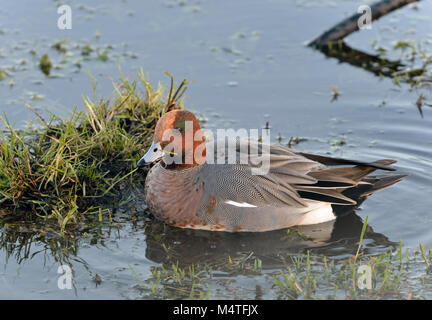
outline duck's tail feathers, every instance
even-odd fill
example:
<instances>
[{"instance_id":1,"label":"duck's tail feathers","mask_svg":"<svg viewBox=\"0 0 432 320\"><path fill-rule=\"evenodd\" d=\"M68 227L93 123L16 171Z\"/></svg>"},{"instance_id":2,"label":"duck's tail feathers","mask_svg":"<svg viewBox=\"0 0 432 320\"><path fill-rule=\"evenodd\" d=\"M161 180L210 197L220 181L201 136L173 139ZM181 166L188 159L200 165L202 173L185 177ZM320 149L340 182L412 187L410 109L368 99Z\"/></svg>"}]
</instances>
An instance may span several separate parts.
<instances>
[{"instance_id":1,"label":"duck's tail feathers","mask_svg":"<svg viewBox=\"0 0 432 320\"><path fill-rule=\"evenodd\" d=\"M400 181L408 175L404 174L382 174L380 175L369 176L365 178L355 187L344 190L342 193L345 196L356 201L356 205L348 206L337 205L333 205L334 213L338 216L344 216L352 211L356 208L368 197L374 193L390 186Z\"/></svg>"},{"instance_id":2,"label":"duck's tail feathers","mask_svg":"<svg viewBox=\"0 0 432 320\"><path fill-rule=\"evenodd\" d=\"M400 174L396 175L392 174L383 174L381 175L369 176L364 179L363 181L372 185L371 189L365 192L360 196L363 197L367 197L376 192L394 184L400 181L405 177L408 175L406 174Z\"/></svg>"}]
</instances>

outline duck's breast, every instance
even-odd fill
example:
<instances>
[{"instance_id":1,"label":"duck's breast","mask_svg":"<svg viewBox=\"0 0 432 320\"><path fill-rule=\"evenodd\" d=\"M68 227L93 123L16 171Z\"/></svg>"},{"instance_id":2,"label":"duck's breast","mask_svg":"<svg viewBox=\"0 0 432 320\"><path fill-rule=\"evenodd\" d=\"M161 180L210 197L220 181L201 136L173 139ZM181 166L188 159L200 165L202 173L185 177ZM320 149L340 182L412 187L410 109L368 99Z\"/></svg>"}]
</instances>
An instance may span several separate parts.
<instances>
[{"instance_id":1,"label":"duck's breast","mask_svg":"<svg viewBox=\"0 0 432 320\"><path fill-rule=\"evenodd\" d=\"M196 215L200 209L203 196L203 186L200 182L197 176L197 170L194 168L182 170L170 170L163 168L161 164L156 164L149 172L146 179L145 187L146 201L149 209L155 217L172 225L182 227L193 227L196 225L200 225L204 222Z\"/></svg>"}]
</instances>

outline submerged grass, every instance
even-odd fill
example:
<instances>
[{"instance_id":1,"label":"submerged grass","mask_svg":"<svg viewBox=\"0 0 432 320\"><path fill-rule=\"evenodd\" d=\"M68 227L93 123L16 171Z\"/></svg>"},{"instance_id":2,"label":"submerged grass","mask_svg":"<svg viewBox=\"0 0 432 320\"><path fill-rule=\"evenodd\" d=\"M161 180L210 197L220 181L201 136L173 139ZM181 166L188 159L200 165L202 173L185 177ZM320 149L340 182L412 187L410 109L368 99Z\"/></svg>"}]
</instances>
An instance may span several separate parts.
<instances>
[{"instance_id":1,"label":"submerged grass","mask_svg":"<svg viewBox=\"0 0 432 320\"><path fill-rule=\"evenodd\" d=\"M56 221L62 232L69 225L82 221L83 218L96 215L100 218L103 213L109 213L109 209L102 206L105 199L126 179L134 175L134 179L142 179L142 175L135 175L137 161L142 151L150 144L153 130L158 119L166 112L174 108L182 108L181 96L185 93L187 81L183 80L174 94L174 82L171 74L171 87L168 98L163 99L164 88L159 84L155 90L141 69L138 73L139 81L130 81L124 77L114 85L114 95L109 99L91 99L83 97L86 112L74 110L69 118L63 120L52 114L48 121L38 114L40 126L17 130L12 127L6 116L0 116L0 120L5 128L0 134L0 216L12 217L18 219ZM143 85L145 95L138 88L139 82Z\"/></svg>"},{"instance_id":2,"label":"submerged grass","mask_svg":"<svg viewBox=\"0 0 432 320\"><path fill-rule=\"evenodd\" d=\"M170 265L162 264L151 269L151 276L143 280L131 267L132 274L138 279L139 283L136 287L144 297L158 299L248 299L256 297L256 292L250 286L251 282L269 299L416 299L430 299L430 294L432 287L429 264L432 257L424 255L414 248L404 260L401 246L397 251L389 250L383 253L375 255L362 255L339 259L318 254L310 250L303 254L295 254L286 259L283 270L266 269L266 263L257 258L251 260L240 270L233 271L233 262L228 261L226 266L216 265L191 264L180 268L178 262Z\"/></svg>"},{"instance_id":3,"label":"submerged grass","mask_svg":"<svg viewBox=\"0 0 432 320\"><path fill-rule=\"evenodd\" d=\"M328 263L329 257L314 255L312 264L309 255L298 257L291 263L298 267L287 266L287 271L283 271L276 275L273 275L274 289L279 298L292 299L424 299L428 299L432 285L429 266L430 259L425 256L418 257L418 252L415 248L410 258L407 251L406 261L402 259L402 251L401 246L395 253L391 250L376 256L364 256L357 260L352 258L337 260L332 259Z\"/></svg>"},{"instance_id":4,"label":"submerged grass","mask_svg":"<svg viewBox=\"0 0 432 320\"><path fill-rule=\"evenodd\" d=\"M151 298L156 299L201 299L199 300L209 299L209 286L205 284L205 281L212 278L212 268L204 265L191 265L187 268L181 268L178 263L167 267L163 266L152 268L151 273L152 274L151 278L147 281L142 280L141 278L131 266L128 267L139 282L138 289L149 294Z\"/></svg>"},{"instance_id":5,"label":"submerged grass","mask_svg":"<svg viewBox=\"0 0 432 320\"><path fill-rule=\"evenodd\" d=\"M361 251L363 239L367 225L368 215L364 222L357 251L354 256L340 261L334 260L329 264L326 256L315 255L312 267L310 254L308 250L306 256L295 257L291 263L295 268L295 273L291 272L291 266L286 267L287 271L273 276L275 288L279 291L279 297L293 299L301 298L306 299L316 298L345 299L398 299L402 298L409 299L413 298L413 287L428 292L431 285L429 273L430 269L431 249L428 250L429 254L427 257L424 245L420 243L419 246L422 260L416 256L420 253L416 248L411 259L407 247L405 264L402 255L402 244L399 240L399 247L395 253L391 249L377 256L362 256ZM421 278L420 283L415 283L411 279L417 279ZM419 271L424 263L426 271ZM411 272L410 267L417 270ZM415 278L411 273L415 272ZM423 298L419 296L414 298Z\"/></svg>"},{"instance_id":6,"label":"submerged grass","mask_svg":"<svg viewBox=\"0 0 432 320\"><path fill-rule=\"evenodd\" d=\"M226 259L217 259L203 263L196 260L186 262L181 259L170 259L169 250L165 251L166 256L162 259L159 251L158 259L163 260L160 265L151 267L151 274L144 278L140 276L131 268L132 273L140 283L136 286L142 297L157 299L276 299L431 299L432 282L430 265L432 257L432 249L421 244L416 248L403 248L401 241L383 252L371 253L368 245L364 243L367 226L366 217L358 242L352 246L351 254L338 256L329 256L322 252L320 248L305 248L305 251L294 253L279 253L275 256L259 256L253 252L241 252L235 258L227 254Z\"/></svg>"}]
</instances>

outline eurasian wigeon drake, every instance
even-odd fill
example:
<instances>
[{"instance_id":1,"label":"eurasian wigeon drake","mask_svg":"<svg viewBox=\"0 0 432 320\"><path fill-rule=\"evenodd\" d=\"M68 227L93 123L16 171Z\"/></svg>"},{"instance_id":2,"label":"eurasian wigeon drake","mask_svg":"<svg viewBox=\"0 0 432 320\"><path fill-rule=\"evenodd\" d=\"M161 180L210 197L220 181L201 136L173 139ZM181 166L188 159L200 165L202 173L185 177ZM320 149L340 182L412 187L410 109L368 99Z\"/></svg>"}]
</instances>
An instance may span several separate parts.
<instances>
[{"instance_id":1,"label":"eurasian wigeon drake","mask_svg":"<svg viewBox=\"0 0 432 320\"><path fill-rule=\"evenodd\" d=\"M252 172L257 167L252 145L258 145L255 150L263 151L262 145L249 143L249 148L245 149L249 157L246 162L239 160L245 152L237 140L234 163L214 161L218 149L213 141L206 142L199 124L193 113L185 110L174 110L164 114L159 120L156 126L152 145L148 151L138 162L138 167L162 159L148 171L145 186L146 199L149 210L157 218L171 225L186 228L234 232L260 232L286 228L298 225L309 225L321 223L335 219L338 215L338 209L356 206L371 194L401 180L405 175L386 174L373 176L368 175L378 169L389 171L396 171L389 165L397 161L384 159L373 162L364 162L311 154L280 146L268 146L269 167L267 171L260 174ZM186 127L193 132L194 141L188 142ZM228 159L227 154L222 154L223 159Z\"/></svg>"}]
</instances>

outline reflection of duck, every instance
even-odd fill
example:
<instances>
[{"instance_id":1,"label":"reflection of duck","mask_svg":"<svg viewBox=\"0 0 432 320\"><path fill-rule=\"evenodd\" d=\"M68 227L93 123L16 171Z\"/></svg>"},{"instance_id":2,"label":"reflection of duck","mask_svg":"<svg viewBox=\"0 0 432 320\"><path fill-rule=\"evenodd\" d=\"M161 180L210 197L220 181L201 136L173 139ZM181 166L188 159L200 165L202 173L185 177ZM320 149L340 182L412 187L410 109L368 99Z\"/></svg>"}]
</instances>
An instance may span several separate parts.
<instances>
[{"instance_id":1,"label":"reflection of duck","mask_svg":"<svg viewBox=\"0 0 432 320\"><path fill-rule=\"evenodd\" d=\"M338 256L355 253L363 225L361 218L352 212L338 219L316 225L298 226L293 228L257 233L248 232L236 233L220 232L216 233L209 231L175 228L158 221L148 224L145 230L146 236L146 257L155 262L169 266L173 263L185 266L196 264L209 264L215 267L228 261L228 256L234 261L243 259L248 256L259 257L262 261L263 268L268 269L281 267L285 257L293 254L302 253L309 249L330 256ZM383 235L375 232L368 225L363 239L368 240L369 246L394 247L395 243L391 242Z\"/></svg>"},{"instance_id":2,"label":"reflection of duck","mask_svg":"<svg viewBox=\"0 0 432 320\"><path fill-rule=\"evenodd\" d=\"M389 166L395 160L381 160L368 163L337 158L332 158L305 153L284 147L266 146L248 141L244 144L237 140L232 150L222 147L212 148L214 142L205 143L198 121L192 113L184 110L174 110L165 114L157 123L153 143L146 155L138 162L138 166L163 158L149 172L146 181L146 199L151 212L158 218L172 225L185 228L224 231L260 232L280 229L298 225L310 225L334 220L339 211L355 206L371 194L401 180L404 175L382 175L372 177L368 175L378 169L393 171ZM264 161L268 162L269 169L260 173L255 173L264 165ZM235 152L235 157L230 157L231 150ZM209 160L216 159L220 161L215 163ZM233 165L225 160L233 160Z\"/></svg>"}]
</instances>

